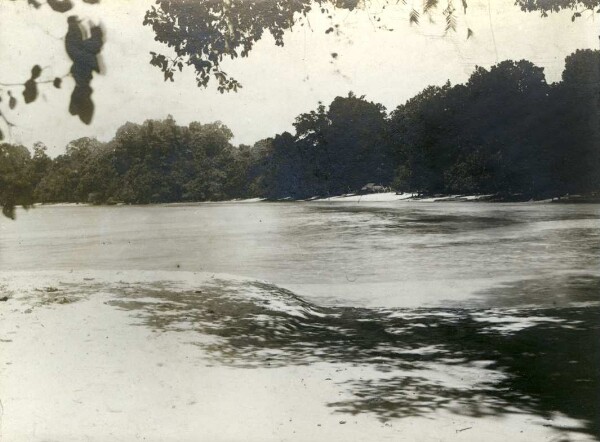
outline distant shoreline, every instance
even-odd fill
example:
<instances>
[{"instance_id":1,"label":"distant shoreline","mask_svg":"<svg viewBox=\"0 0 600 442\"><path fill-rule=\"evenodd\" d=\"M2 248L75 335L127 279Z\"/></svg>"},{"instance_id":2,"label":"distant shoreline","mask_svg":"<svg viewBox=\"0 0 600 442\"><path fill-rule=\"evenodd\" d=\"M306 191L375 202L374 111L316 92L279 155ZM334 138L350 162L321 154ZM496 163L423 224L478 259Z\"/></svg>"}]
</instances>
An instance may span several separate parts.
<instances>
[{"instance_id":1,"label":"distant shoreline","mask_svg":"<svg viewBox=\"0 0 600 442\"><path fill-rule=\"evenodd\" d=\"M501 195L497 194L475 195L445 195L441 194L431 195L420 195L412 193L381 192L383 193L355 194L346 194L327 197L323 196L301 199L283 198L279 199L255 198L208 201L181 201L141 204L130 204L121 202L110 204L96 204L79 202L34 203L35 207L49 206L54 207L65 207L96 206L100 207L117 205L122 206L127 205L136 206L159 205L180 205L210 203L248 203L307 202L393 202L397 201L426 202L476 202L499 203L548 203L571 204L600 204L600 195L570 195L536 199L522 195Z\"/></svg>"}]
</instances>

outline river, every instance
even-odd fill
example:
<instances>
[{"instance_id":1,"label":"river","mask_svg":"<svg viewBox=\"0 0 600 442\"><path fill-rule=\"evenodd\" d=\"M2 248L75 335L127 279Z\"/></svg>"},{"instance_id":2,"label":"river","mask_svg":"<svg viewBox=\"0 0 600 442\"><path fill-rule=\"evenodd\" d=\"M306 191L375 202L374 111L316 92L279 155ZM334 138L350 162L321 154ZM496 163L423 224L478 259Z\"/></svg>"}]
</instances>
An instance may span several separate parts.
<instances>
[{"instance_id":1,"label":"river","mask_svg":"<svg viewBox=\"0 0 600 442\"><path fill-rule=\"evenodd\" d=\"M75 339L62 329L79 314L100 315L125 315L128 323L169 336L172 358L201 349L204 366L236 371L237 375L300 369L302 380L319 377L335 384L334 393L319 384L310 387L312 401L345 424L348 417L364 417L361 428L379 440L411 440L410 433L389 433L391 423L408 421L423 418L448 423L437 414L444 412L463 419L453 435L479 440L499 425L498 439L535 440L548 437L569 440L597 440L600 429L600 207L596 205L398 202L219 203L97 207L81 206L44 206L18 213L18 221L0 220L0 287L15 300L23 299L22 313L33 310L48 323L55 321L57 337ZM344 440L344 432L313 434L314 421L293 424L285 416L286 433L276 430L246 434L243 440ZM10 367L0 368L0 374L12 379L13 405L24 399L16 383L28 362L11 341ZM121 365L113 348L96 356L105 367ZM508 415L522 417L511 434L501 423ZM240 440L218 428L207 440ZM32 437L15 423L8 430L28 441ZM3 332L19 336L19 321L15 319ZM308 420L304 405L295 405L297 420ZM15 412L25 423L30 409L15 405ZM272 374L250 382L278 385ZM28 391L42 402L46 386ZM40 417L61 441L70 439ZM44 345L56 345L45 324ZM39 385L42 368L30 377L31 385ZM266 407L275 400L271 395L258 404L259 411ZM135 339L133 328L118 339ZM129 347L121 349L123 359L135 351ZM39 335L23 340L33 347ZM419 440L438 440L437 432ZM6 414L11 395L2 399ZM3 320L14 318L4 309ZM225 413L236 407L228 401ZM184 382L181 391L192 387Z\"/></svg>"},{"instance_id":2,"label":"river","mask_svg":"<svg viewBox=\"0 0 600 442\"><path fill-rule=\"evenodd\" d=\"M320 303L397 307L467 305L476 302L488 305L567 303L578 300L581 291L572 288L572 278L600 275L600 208L595 205L454 203L299 203L207 204L129 207L46 206L19 213L18 222L0 221L0 268L7 270L145 270L211 272L260 279L295 290ZM530 287L514 297L515 287L524 285Z\"/></svg>"}]
</instances>

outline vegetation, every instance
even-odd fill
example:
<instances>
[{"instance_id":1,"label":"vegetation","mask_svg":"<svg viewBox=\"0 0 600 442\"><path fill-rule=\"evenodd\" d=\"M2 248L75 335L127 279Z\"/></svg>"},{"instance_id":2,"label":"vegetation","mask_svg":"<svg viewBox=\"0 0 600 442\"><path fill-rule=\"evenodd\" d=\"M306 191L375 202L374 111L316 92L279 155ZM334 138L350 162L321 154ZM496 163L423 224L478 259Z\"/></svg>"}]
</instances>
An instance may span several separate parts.
<instances>
[{"instance_id":1,"label":"vegetation","mask_svg":"<svg viewBox=\"0 0 600 442\"><path fill-rule=\"evenodd\" d=\"M165 80L174 81L175 74L186 68L194 69L198 87L206 87L213 77L220 92L237 91L242 85L221 68L223 60L249 56L255 44L267 34L271 35L277 46L284 46L284 34L295 26L304 26L309 12L318 11L329 19L329 26L319 32L336 35L343 27L343 23L335 23L334 10L363 10L377 29L388 31L394 30L381 23L380 13L398 0L380 0L376 11L372 11L370 1L358 0L202 0L190 2L178 0L155 0L155 5L148 7L142 25L151 27L155 35L154 40L165 45L165 53L150 52L150 64L161 70ZM0 141L4 140L6 131L10 132L15 123L11 120L10 111L15 109L22 94L25 105L38 99L40 86L47 84L61 89L64 78L71 76L75 83L69 102L69 113L87 125L92 122L94 111L92 80L95 72L100 73L99 56L104 46L105 38L102 26L88 23L73 14L73 8L80 3L97 4L102 0L11 0L15 2L26 2L33 11L46 7L59 14L66 14L66 32L64 38L64 49L72 64L69 72L55 78L43 78L45 69L38 64L33 65L30 77L21 83L0 83L0 102L7 101L9 109L0 109ZM408 13L409 25L417 25L425 15L432 24L437 13L444 33L457 32L457 13L467 14L468 0L442 0L424 0L420 6L412 5ZM514 5L524 12L538 11L544 18L550 13L566 10L572 12L572 20L591 14L600 13L600 0L514 0ZM464 33L466 40L474 34L468 27Z\"/></svg>"},{"instance_id":2,"label":"vegetation","mask_svg":"<svg viewBox=\"0 0 600 442\"><path fill-rule=\"evenodd\" d=\"M64 154L52 160L46 155L44 146L37 144L32 154L22 146L0 144L0 197L5 215L12 216L14 204L30 205L35 202L146 203L218 200L249 197L292 198L333 195L357 191L368 182L424 194L482 194L519 195L524 199L600 191L600 51L580 50L567 57L561 83L547 84L542 69L527 61L504 61L488 69L477 67L466 84L431 86L388 114L383 106L351 93L296 117L294 134L286 132L258 142L253 146L233 146L231 131L221 123L179 125L170 117L161 121L150 120L141 124L125 123L110 142L103 143L87 137L70 142Z\"/></svg>"}]
</instances>

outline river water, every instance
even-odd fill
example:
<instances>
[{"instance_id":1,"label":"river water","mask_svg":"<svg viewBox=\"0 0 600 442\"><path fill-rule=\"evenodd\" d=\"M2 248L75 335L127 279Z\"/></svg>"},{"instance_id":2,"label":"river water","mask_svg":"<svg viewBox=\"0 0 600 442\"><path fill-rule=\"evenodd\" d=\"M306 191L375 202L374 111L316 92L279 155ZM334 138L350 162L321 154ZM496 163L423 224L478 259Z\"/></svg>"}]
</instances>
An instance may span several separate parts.
<instances>
[{"instance_id":1,"label":"river water","mask_svg":"<svg viewBox=\"0 0 600 442\"><path fill-rule=\"evenodd\" d=\"M0 219L0 268L4 270L144 270L210 272L260 279L292 290L321 304L399 307L477 305L496 306L519 305L561 305L588 300L589 289L595 289L600 271L600 206L593 205L454 203L345 203L238 203L121 207L47 206L20 213L17 223Z\"/></svg>"},{"instance_id":2,"label":"river water","mask_svg":"<svg viewBox=\"0 0 600 442\"><path fill-rule=\"evenodd\" d=\"M4 407L23 419L4 432L23 435L31 414L31 396L48 411L48 372L63 379L76 392L95 392L77 401L111 400L127 387L114 387L129 372L152 398L131 402L137 393L121 400L121 408L131 407L125 421L107 411L107 427L127 432L133 418L142 429L149 425L152 408L139 415L143 405L196 391L215 400L235 394L222 408L203 411L251 419L249 409L235 409L246 401L266 414L252 424L263 429L246 435L248 440L346 440L334 416L365 417L358 428L378 440L439 440L438 433L459 424L450 434L465 440L600 440L600 205L590 205L399 202L213 203L130 207L47 206L19 212L17 222L0 219L0 290L17 299L20 291L27 306L0 311L6 334L23 335L21 347L3 337L8 366L0 366L0 374L10 381ZM127 316L127 322L172 340L159 347L155 338L142 338L138 345L108 345L108 336L122 329L118 342L131 341L139 328L124 328L108 321L117 311ZM62 438L71 413L77 413L68 403L51 416L44 410L36 419ZM157 372L141 368L164 362L123 363L152 357L178 361L157 388ZM290 400L290 414L305 421L306 429L286 415L279 417L289 430L284 438L273 404ZM79 353L68 349L88 346L99 354L83 369ZM164 409L158 409L154 438L162 431L184 431L161 418ZM330 435L312 433L327 415L334 420ZM213 425L214 440L237 440L224 434L222 423ZM22 322L28 304L34 307L29 326ZM198 385L214 376L220 388ZM285 394L294 375L303 382ZM192 415L178 413L171 417L189 423ZM193 365L187 361L195 355L209 361ZM176 377L183 369L195 381ZM69 398L68 385L55 394ZM90 419L97 414L89 412L76 419ZM274 388L276 377L287 386ZM37 336L24 333L32 329L41 330ZM228 389L234 378L242 385ZM180 390L173 388L172 379L178 379ZM390 433L392 422L401 433ZM419 418L437 424L417 424ZM257 396L274 390L265 400ZM433 435L420 437L430 427ZM312 378L312 388L302 383ZM295 399L305 393L305 402Z\"/></svg>"}]
</instances>

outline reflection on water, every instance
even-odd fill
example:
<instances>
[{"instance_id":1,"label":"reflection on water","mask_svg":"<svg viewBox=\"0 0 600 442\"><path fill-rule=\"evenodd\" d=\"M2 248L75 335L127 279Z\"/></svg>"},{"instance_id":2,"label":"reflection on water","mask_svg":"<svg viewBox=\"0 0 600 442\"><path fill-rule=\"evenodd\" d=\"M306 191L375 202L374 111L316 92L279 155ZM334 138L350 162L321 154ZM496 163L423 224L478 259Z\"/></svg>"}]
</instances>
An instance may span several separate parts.
<instances>
[{"instance_id":1,"label":"reflection on water","mask_svg":"<svg viewBox=\"0 0 600 442\"><path fill-rule=\"evenodd\" d=\"M600 310L598 306L532 309L376 309L341 307L322 307L306 302L288 291L266 283L214 280L193 290L176 290L167 284L141 290L134 286L120 290L121 298L110 302L113 306L128 310L144 325L160 331L195 331L215 337L211 342L193 342L203 347L219 363L248 368L324 362L369 367L373 374L367 377L339 382L339 389L353 394L350 399L330 402L329 406L341 413L374 413L382 420L424 415L443 408L459 414L477 417L510 413L528 413L547 419L547 426L553 426L552 417L557 412L585 422L583 427L560 430L580 431L600 437ZM478 382L468 385L459 385L435 378L432 373L452 373L477 369L482 372ZM575 279L583 299L598 298L599 278ZM504 288L499 287L493 296L500 296Z\"/></svg>"},{"instance_id":2,"label":"reflection on water","mask_svg":"<svg viewBox=\"0 0 600 442\"><path fill-rule=\"evenodd\" d=\"M501 283L494 287L488 288L476 294L467 304L471 307L484 307L490 304L492 298L494 307L510 307L527 305L531 307L564 307L579 303L598 302L600 297L600 276L584 273L576 274L563 274L551 275L541 278L531 278Z\"/></svg>"}]
</instances>

